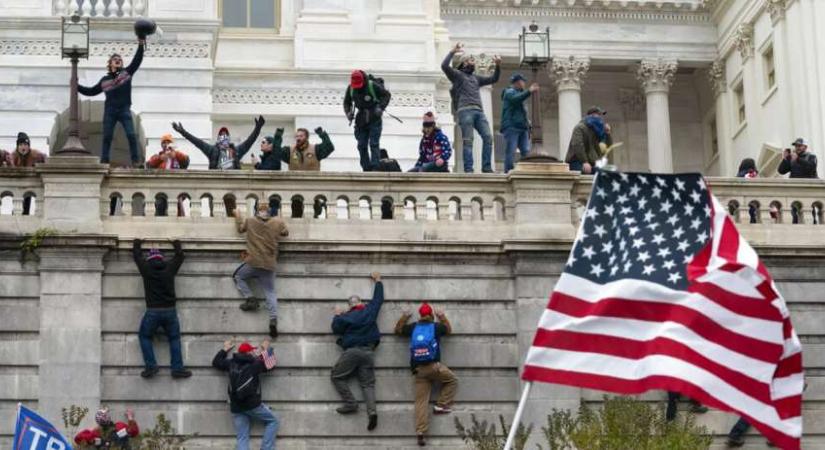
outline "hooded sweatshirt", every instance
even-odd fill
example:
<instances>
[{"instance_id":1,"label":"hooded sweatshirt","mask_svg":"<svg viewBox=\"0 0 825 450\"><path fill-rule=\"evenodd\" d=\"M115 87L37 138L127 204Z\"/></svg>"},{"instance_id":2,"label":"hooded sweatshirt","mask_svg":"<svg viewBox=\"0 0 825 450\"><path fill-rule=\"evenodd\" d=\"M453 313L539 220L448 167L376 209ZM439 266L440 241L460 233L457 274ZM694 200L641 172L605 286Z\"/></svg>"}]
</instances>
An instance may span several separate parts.
<instances>
[{"instance_id":1,"label":"hooded sweatshirt","mask_svg":"<svg viewBox=\"0 0 825 450\"><path fill-rule=\"evenodd\" d=\"M500 72L500 68L497 64L493 75L488 77L484 77L452 68L451 63L455 53L451 51L443 61L441 66L442 70L453 85L450 93L454 93L455 109L459 111L465 109L474 109L483 110L483 106L480 95L480 87L487 85L495 84L499 80Z\"/></svg>"},{"instance_id":2,"label":"hooded sweatshirt","mask_svg":"<svg viewBox=\"0 0 825 450\"><path fill-rule=\"evenodd\" d=\"M218 143L212 145L202 140L185 130L181 130L181 135L196 147L203 152L208 159L210 170L233 169L240 169L240 162L243 157L251 148L260 133L263 123L256 127L246 140L236 146L234 155L229 155L230 150L228 144ZM222 167L221 160L228 157L232 161L227 165L230 167Z\"/></svg>"},{"instance_id":3,"label":"hooded sweatshirt","mask_svg":"<svg viewBox=\"0 0 825 450\"><path fill-rule=\"evenodd\" d=\"M184 259L184 255L179 241L174 242L175 256L169 261L155 259L148 261L142 256L141 241L137 239L133 241L133 257L143 279L146 305L148 309L165 308L174 308L176 304L176 297L174 279Z\"/></svg>"},{"instance_id":4,"label":"hooded sweatshirt","mask_svg":"<svg viewBox=\"0 0 825 450\"><path fill-rule=\"evenodd\" d=\"M132 77L139 68L143 59L144 51L144 44L139 44L136 52L130 64L126 67L115 72L109 72L95 85L91 87L78 86L78 92L83 95L88 96L95 96L104 91L106 97L104 105L105 109L128 109L131 105L131 97Z\"/></svg>"},{"instance_id":5,"label":"hooded sweatshirt","mask_svg":"<svg viewBox=\"0 0 825 450\"><path fill-rule=\"evenodd\" d=\"M228 352L222 349L217 353L212 362L213 367L223 371L230 371L233 367L243 370L248 366L252 367L251 372L259 389L256 393L244 401L239 401L230 395L230 409L233 414L241 413L256 408L262 404L259 375L266 372L266 367L261 358L255 356L251 353L235 353L232 358L228 358Z\"/></svg>"}]
</instances>

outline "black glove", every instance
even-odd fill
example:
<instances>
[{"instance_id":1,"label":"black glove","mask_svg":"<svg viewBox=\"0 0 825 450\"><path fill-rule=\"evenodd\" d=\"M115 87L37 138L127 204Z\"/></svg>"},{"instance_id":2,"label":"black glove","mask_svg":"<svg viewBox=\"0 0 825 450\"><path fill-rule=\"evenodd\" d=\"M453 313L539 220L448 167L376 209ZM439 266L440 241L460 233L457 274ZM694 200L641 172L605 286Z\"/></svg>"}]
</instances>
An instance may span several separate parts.
<instances>
[{"instance_id":1,"label":"black glove","mask_svg":"<svg viewBox=\"0 0 825 450\"><path fill-rule=\"evenodd\" d=\"M172 126L173 130L181 134L185 131L184 128L180 122L172 122Z\"/></svg>"},{"instance_id":2,"label":"black glove","mask_svg":"<svg viewBox=\"0 0 825 450\"><path fill-rule=\"evenodd\" d=\"M324 132L323 128L319 126L314 131L315 133L320 135L320 134L324 133Z\"/></svg>"},{"instance_id":3,"label":"black glove","mask_svg":"<svg viewBox=\"0 0 825 450\"><path fill-rule=\"evenodd\" d=\"M354 116L355 116L353 111L352 110L346 113L346 118L347 116L348 121L352 122L354 120Z\"/></svg>"},{"instance_id":4,"label":"black glove","mask_svg":"<svg viewBox=\"0 0 825 450\"><path fill-rule=\"evenodd\" d=\"M261 115L259 115L259 117L255 119L255 124L256 128L260 128L261 127L265 124L265 120L263 116Z\"/></svg>"},{"instance_id":5,"label":"black glove","mask_svg":"<svg viewBox=\"0 0 825 450\"><path fill-rule=\"evenodd\" d=\"M284 129L282 128L277 128L276 131L275 135L283 135L284 131Z\"/></svg>"},{"instance_id":6,"label":"black glove","mask_svg":"<svg viewBox=\"0 0 825 450\"><path fill-rule=\"evenodd\" d=\"M176 239L172 242L172 243L175 250L177 251L181 250L182 244L180 240Z\"/></svg>"}]
</instances>

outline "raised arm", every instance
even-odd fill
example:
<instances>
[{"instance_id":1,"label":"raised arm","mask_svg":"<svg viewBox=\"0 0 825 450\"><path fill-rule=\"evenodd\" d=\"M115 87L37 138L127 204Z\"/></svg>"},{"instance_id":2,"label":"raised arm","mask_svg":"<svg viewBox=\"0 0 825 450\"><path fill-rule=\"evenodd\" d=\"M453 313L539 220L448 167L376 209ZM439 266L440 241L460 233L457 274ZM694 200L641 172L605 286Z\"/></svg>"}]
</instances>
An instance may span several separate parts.
<instances>
[{"instance_id":1,"label":"raised arm","mask_svg":"<svg viewBox=\"0 0 825 450\"><path fill-rule=\"evenodd\" d=\"M259 115L259 117L255 119L255 127L253 131L246 140L236 147L238 161L248 152L255 141L258 137L262 128L265 123L265 119Z\"/></svg>"},{"instance_id":2,"label":"raised arm","mask_svg":"<svg viewBox=\"0 0 825 450\"><path fill-rule=\"evenodd\" d=\"M133 239L133 247L132 251L134 260L141 274L145 273L147 266L146 262L142 254L142 243L141 239Z\"/></svg>"},{"instance_id":3,"label":"raised arm","mask_svg":"<svg viewBox=\"0 0 825 450\"><path fill-rule=\"evenodd\" d=\"M177 239L173 241L174 253L170 266L172 273L176 274L177 273L185 258L184 253L182 247L181 241Z\"/></svg>"},{"instance_id":4,"label":"raised arm","mask_svg":"<svg viewBox=\"0 0 825 450\"><path fill-rule=\"evenodd\" d=\"M408 334L405 329L408 321L412 314L408 312L403 312L402 315L397 322L394 329L394 333L400 336L404 336Z\"/></svg>"},{"instance_id":5,"label":"raised arm","mask_svg":"<svg viewBox=\"0 0 825 450\"><path fill-rule=\"evenodd\" d=\"M528 98L531 94L530 90L524 89L522 92L512 88L507 88L504 92L503 98L504 102L511 104L517 104L523 101Z\"/></svg>"},{"instance_id":6,"label":"raised arm","mask_svg":"<svg viewBox=\"0 0 825 450\"><path fill-rule=\"evenodd\" d=\"M368 314L369 320L373 321L376 320L384 300L384 289L380 273L376 272L372 272L371 277L375 284L372 299L366 308Z\"/></svg>"},{"instance_id":7,"label":"raised arm","mask_svg":"<svg viewBox=\"0 0 825 450\"><path fill-rule=\"evenodd\" d=\"M234 215L237 229L239 233L243 233L247 231L246 223L245 219L242 218L239 210L235 208L234 213Z\"/></svg>"},{"instance_id":8,"label":"raised arm","mask_svg":"<svg viewBox=\"0 0 825 450\"><path fill-rule=\"evenodd\" d=\"M325 159L327 157L334 151L334 146L327 133L320 127L319 127L314 130L321 139L321 143L316 145L315 150L316 150L316 154L319 160Z\"/></svg>"},{"instance_id":9,"label":"raised arm","mask_svg":"<svg viewBox=\"0 0 825 450\"><path fill-rule=\"evenodd\" d=\"M173 122L172 124L172 128L205 154L209 158L213 151L213 146L198 138L187 131L184 128L180 122L177 123Z\"/></svg>"},{"instance_id":10,"label":"raised arm","mask_svg":"<svg viewBox=\"0 0 825 450\"><path fill-rule=\"evenodd\" d=\"M81 86L83 85L78 85L78 93L85 96L94 96L98 95L103 92L101 82L102 80L98 82L98 83L91 87Z\"/></svg>"},{"instance_id":11,"label":"raised arm","mask_svg":"<svg viewBox=\"0 0 825 450\"><path fill-rule=\"evenodd\" d=\"M445 58L442 62L441 67L442 70L450 81L453 81L460 75L458 70L454 69L451 65L453 57L455 56L456 52L459 48L460 44L457 44L455 48L448 53Z\"/></svg>"},{"instance_id":12,"label":"raised arm","mask_svg":"<svg viewBox=\"0 0 825 450\"><path fill-rule=\"evenodd\" d=\"M132 76L139 68L143 60L144 52L145 45L143 41L139 41L138 48L132 60L125 70Z\"/></svg>"},{"instance_id":13,"label":"raised arm","mask_svg":"<svg viewBox=\"0 0 825 450\"><path fill-rule=\"evenodd\" d=\"M479 86L491 85L497 83L500 77L500 57L496 56L494 58L495 65L495 69L493 74L488 77L484 77L476 75L478 82Z\"/></svg>"},{"instance_id":14,"label":"raised arm","mask_svg":"<svg viewBox=\"0 0 825 450\"><path fill-rule=\"evenodd\" d=\"M291 149L287 146L282 146L284 128L278 128L273 138L273 152L278 152L277 157L281 159L282 162L289 163Z\"/></svg>"},{"instance_id":15,"label":"raised arm","mask_svg":"<svg viewBox=\"0 0 825 450\"><path fill-rule=\"evenodd\" d=\"M215 356L212 362L212 366L218 370L227 371L229 370L229 361L227 357L229 349L231 349L231 341L227 341L224 345L224 349L220 350Z\"/></svg>"}]
</instances>

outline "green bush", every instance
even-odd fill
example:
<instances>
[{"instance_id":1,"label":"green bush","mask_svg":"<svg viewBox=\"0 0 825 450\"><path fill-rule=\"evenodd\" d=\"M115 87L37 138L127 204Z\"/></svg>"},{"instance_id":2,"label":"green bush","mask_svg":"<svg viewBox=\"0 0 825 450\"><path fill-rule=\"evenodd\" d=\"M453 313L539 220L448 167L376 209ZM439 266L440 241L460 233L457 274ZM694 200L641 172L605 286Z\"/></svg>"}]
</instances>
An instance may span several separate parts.
<instances>
[{"instance_id":1,"label":"green bush","mask_svg":"<svg viewBox=\"0 0 825 450\"><path fill-rule=\"evenodd\" d=\"M496 433L496 426L494 423L488 424L486 420L479 422L475 415L471 414L471 426L468 430L456 416L455 420L455 425L459 436L466 443L476 450L499 450L503 448L510 430L505 421L503 416L499 415L499 420L502 431L501 435ZM526 445L533 428L532 424L526 427L523 424L519 424L513 448L516 450L523 450Z\"/></svg>"}]
</instances>

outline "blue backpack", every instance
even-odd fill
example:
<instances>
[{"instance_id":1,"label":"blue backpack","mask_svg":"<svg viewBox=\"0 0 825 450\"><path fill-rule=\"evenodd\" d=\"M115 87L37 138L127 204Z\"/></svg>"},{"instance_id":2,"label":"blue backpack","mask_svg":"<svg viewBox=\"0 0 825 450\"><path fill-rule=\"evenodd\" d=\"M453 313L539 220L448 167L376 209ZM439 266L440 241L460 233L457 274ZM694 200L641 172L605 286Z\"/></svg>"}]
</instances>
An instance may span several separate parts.
<instances>
[{"instance_id":1,"label":"blue backpack","mask_svg":"<svg viewBox=\"0 0 825 450\"><path fill-rule=\"evenodd\" d=\"M436 361L438 357L438 342L436 338L435 327L435 323L418 323L415 327L412 333L410 344L411 358L413 362L420 363L424 363Z\"/></svg>"}]
</instances>

